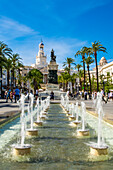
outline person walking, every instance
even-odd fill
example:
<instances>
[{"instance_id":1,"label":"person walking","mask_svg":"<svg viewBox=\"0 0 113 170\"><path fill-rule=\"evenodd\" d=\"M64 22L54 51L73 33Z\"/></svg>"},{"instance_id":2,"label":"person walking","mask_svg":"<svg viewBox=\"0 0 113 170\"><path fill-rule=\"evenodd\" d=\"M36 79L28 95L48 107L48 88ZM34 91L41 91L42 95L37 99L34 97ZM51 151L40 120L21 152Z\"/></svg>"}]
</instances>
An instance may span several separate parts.
<instances>
[{"instance_id":1,"label":"person walking","mask_svg":"<svg viewBox=\"0 0 113 170\"><path fill-rule=\"evenodd\" d=\"M52 90L50 94L50 99L53 99L54 101L54 92Z\"/></svg>"},{"instance_id":2,"label":"person walking","mask_svg":"<svg viewBox=\"0 0 113 170\"><path fill-rule=\"evenodd\" d=\"M8 100L9 98L10 100L10 95L11 89L9 89L7 90L6 101L7 104Z\"/></svg>"},{"instance_id":3,"label":"person walking","mask_svg":"<svg viewBox=\"0 0 113 170\"><path fill-rule=\"evenodd\" d=\"M36 96L35 94L36 97L36 101L38 97L38 88L36 91Z\"/></svg>"},{"instance_id":4,"label":"person walking","mask_svg":"<svg viewBox=\"0 0 113 170\"><path fill-rule=\"evenodd\" d=\"M84 94L84 99L87 100L87 91L85 91Z\"/></svg>"},{"instance_id":5,"label":"person walking","mask_svg":"<svg viewBox=\"0 0 113 170\"><path fill-rule=\"evenodd\" d=\"M20 95L20 91L18 87L19 86L16 86L15 93L15 104L19 99Z\"/></svg>"},{"instance_id":6,"label":"person walking","mask_svg":"<svg viewBox=\"0 0 113 170\"><path fill-rule=\"evenodd\" d=\"M104 98L105 94L104 96L104 92L102 88L101 91L102 99L106 104L107 102Z\"/></svg>"},{"instance_id":7,"label":"person walking","mask_svg":"<svg viewBox=\"0 0 113 170\"><path fill-rule=\"evenodd\" d=\"M10 96L11 104L13 101L13 91L11 89Z\"/></svg>"}]
</instances>

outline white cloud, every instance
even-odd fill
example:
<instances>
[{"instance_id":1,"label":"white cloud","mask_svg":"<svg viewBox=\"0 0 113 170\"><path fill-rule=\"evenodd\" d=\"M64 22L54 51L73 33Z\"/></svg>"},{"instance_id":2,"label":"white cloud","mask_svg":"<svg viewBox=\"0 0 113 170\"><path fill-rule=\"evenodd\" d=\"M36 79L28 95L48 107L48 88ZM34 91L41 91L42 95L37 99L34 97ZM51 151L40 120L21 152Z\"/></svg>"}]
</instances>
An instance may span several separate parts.
<instances>
[{"instance_id":1,"label":"white cloud","mask_svg":"<svg viewBox=\"0 0 113 170\"><path fill-rule=\"evenodd\" d=\"M40 43L41 38L43 38L45 46L45 55L47 55L47 60L49 63L50 59L50 55L52 48L53 48L57 57L57 61L60 67L67 57L73 57L74 59L74 56L77 50L80 50L84 45L88 45L87 41L83 41L76 39L72 38L58 37L60 38L53 37L55 38L49 38L42 36L37 32L31 28L18 22L8 18L2 16L0 19L0 40L5 42L12 49L14 53L18 53L21 55L19 56L23 58L23 63L26 65L30 65L34 63L35 63L37 54L39 49L38 48L38 43ZM22 38L26 37L25 38L25 39Z\"/></svg>"},{"instance_id":2,"label":"white cloud","mask_svg":"<svg viewBox=\"0 0 113 170\"><path fill-rule=\"evenodd\" d=\"M49 38L43 37L44 45L45 45L44 47L45 55L47 55L47 62L51 61L50 60L50 56L52 48L54 49L56 57L57 63L59 64L59 68L61 68L63 63L67 57L72 57L74 58L75 53L79 50L85 45L87 45L87 42L85 41L81 41L76 39L66 38ZM12 44L15 51L18 52L23 59L24 64L26 65L30 65L36 62L36 55L38 54L39 46L38 48L38 43L40 43L40 37L38 37L38 40L34 39L33 39L30 41L23 42L17 45L19 46L17 47L16 48L17 44L15 45ZM81 61L81 58L77 58L76 60L77 62Z\"/></svg>"},{"instance_id":3,"label":"white cloud","mask_svg":"<svg viewBox=\"0 0 113 170\"><path fill-rule=\"evenodd\" d=\"M67 57L71 57L74 58L75 53L79 50L84 46L88 45L87 41L81 41L77 39L69 38L65 38L61 37L63 38L46 39L45 37L45 50L48 55L49 53L48 62L50 59L50 52L52 49L53 48L55 52L56 57L57 55L57 61L59 65L60 63L60 65L64 62ZM76 61L77 63L77 58ZM78 60L79 62L79 59Z\"/></svg>"},{"instance_id":4,"label":"white cloud","mask_svg":"<svg viewBox=\"0 0 113 170\"><path fill-rule=\"evenodd\" d=\"M24 37L24 36L37 34L38 33L34 31L34 30L27 26L11 19L3 16L0 16L0 39L4 41L8 41L19 37Z\"/></svg>"}]
</instances>

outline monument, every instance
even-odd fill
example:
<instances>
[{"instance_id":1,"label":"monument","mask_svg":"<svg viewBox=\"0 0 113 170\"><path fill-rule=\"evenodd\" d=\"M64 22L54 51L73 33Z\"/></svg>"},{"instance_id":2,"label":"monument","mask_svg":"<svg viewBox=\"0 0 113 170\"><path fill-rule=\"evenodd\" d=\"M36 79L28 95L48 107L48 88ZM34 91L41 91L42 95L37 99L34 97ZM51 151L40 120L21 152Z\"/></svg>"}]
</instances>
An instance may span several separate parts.
<instances>
[{"instance_id":1,"label":"monument","mask_svg":"<svg viewBox=\"0 0 113 170\"><path fill-rule=\"evenodd\" d=\"M48 81L46 86L46 90L45 91L40 93L40 97L43 98L47 98L45 97L49 96L52 91L54 92L54 99L61 99L61 94L63 94L64 96L65 92L61 92L59 88L58 81L58 77L57 73L58 69L58 64L56 62L56 56L54 55L54 51L52 48L51 54L50 58L51 56L50 62L47 67L48 72L48 76L47 81Z\"/></svg>"},{"instance_id":2,"label":"monument","mask_svg":"<svg viewBox=\"0 0 113 170\"><path fill-rule=\"evenodd\" d=\"M54 51L52 48L51 55L51 59L49 64L48 65L48 80L47 89L49 90L53 90L51 91L55 90L58 90L59 89L58 80L57 72L58 70L58 64L56 62L56 56L54 55Z\"/></svg>"},{"instance_id":3,"label":"monument","mask_svg":"<svg viewBox=\"0 0 113 170\"><path fill-rule=\"evenodd\" d=\"M51 57L50 64L48 64L48 83L57 84L58 84L58 78L57 74L58 66L56 63L56 56L54 54L53 48L51 52Z\"/></svg>"}]
</instances>

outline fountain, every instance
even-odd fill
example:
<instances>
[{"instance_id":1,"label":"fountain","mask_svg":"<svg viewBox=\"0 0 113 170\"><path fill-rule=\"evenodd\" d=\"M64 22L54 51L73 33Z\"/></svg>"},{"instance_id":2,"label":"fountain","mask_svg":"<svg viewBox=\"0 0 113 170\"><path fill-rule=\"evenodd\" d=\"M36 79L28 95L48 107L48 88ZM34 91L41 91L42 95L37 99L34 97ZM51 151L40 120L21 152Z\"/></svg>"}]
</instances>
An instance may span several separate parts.
<instances>
[{"instance_id":1,"label":"fountain","mask_svg":"<svg viewBox=\"0 0 113 170\"><path fill-rule=\"evenodd\" d=\"M86 107L84 102L81 102L82 114L82 129L77 130L77 136L89 136L89 129L85 129L85 117L86 111Z\"/></svg>"},{"instance_id":2,"label":"fountain","mask_svg":"<svg viewBox=\"0 0 113 170\"><path fill-rule=\"evenodd\" d=\"M34 96L31 92L29 96L30 100L30 110L31 124L30 123L31 127L30 129L27 129L26 134L29 136L37 136L38 134L38 130L33 128L33 106Z\"/></svg>"},{"instance_id":3,"label":"fountain","mask_svg":"<svg viewBox=\"0 0 113 170\"><path fill-rule=\"evenodd\" d=\"M44 102L45 104L44 100L41 100L41 104L40 115L40 119L44 120L48 117L46 117L46 113L44 109L45 109Z\"/></svg>"},{"instance_id":4,"label":"fountain","mask_svg":"<svg viewBox=\"0 0 113 170\"><path fill-rule=\"evenodd\" d=\"M70 109L71 109L71 117L70 115L69 120L76 120L75 111L75 106L72 102Z\"/></svg>"},{"instance_id":5,"label":"fountain","mask_svg":"<svg viewBox=\"0 0 113 170\"><path fill-rule=\"evenodd\" d=\"M25 119L24 106L25 98L26 98L24 94L21 94L21 98L20 98L19 102L21 109L21 114L20 118L21 126L21 136L20 134L21 138L20 144L18 144L14 145L14 147L13 151L14 155L22 155L29 154L31 149L31 146L28 144L26 144L24 143L25 139L26 123Z\"/></svg>"},{"instance_id":6,"label":"fountain","mask_svg":"<svg viewBox=\"0 0 113 170\"><path fill-rule=\"evenodd\" d=\"M17 167L17 169L25 169L26 166L28 170L32 168L36 169L38 168L43 169L52 169L56 167L57 165L57 169L63 169L69 166L71 170L72 169L84 169L85 166L87 170L90 167L98 169L98 168L107 169L112 169L113 163L113 152L112 148L113 142L113 127L107 124L108 123L103 123L102 130L103 128L103 135L105 138L107 143L111 145L110 148L110 152L108 156L104 156L96 157L89 156L89 146L85 144L89 142L89 138L82 138L82 140L78 138L77 137L75 141L75 128L71 128L69 125L69 122L66 117L65 113L60 106L61 105L55 104L51 104L50 106L48 119L44 128L40 128L40 133L38 139L36 138L32 139L26 139L31 141L29 142L33 144L32 150L32 154L28 156L20 157L15 158L11 157L11 151L10 146L13 142L14 144L15 137L16 137L20 127L19 118L9 123L9 126L7 123L7 129L5 125L0 131L5 128L4 133L0 135L0 150L2 150L0 154L1 168L2 169L8 169L9 166L11 170L15 168L13 167ZM97 130L97 117L95 117L87 112L86 111L85 119L91 128L91 129L95 129L96 132ZM92 132L90 135L93 140L94 135ZM30 119L29 118L27 115L26 120L26 121ZM36 109L33 113L33 114L36 113ZM61 162L62 158L64 162ZM66 160L71 160L70 162ZM28 110L29 112L29 108L28 106ZM13 160L16 159L16 161ZM77 114L76 117L77 119ZM68 150L67 148L68 145Z\"/></svg>"},{"instance_id":7,"label":"fountain","mask_svg":"<svg viewBox=\"0 0 113 170\"><path fill-rule=\"evenodd\" d=\"M99 156L100 155L107 155L108 153L108 146L103 142L102 127L102 121L104 114L102 104L102 96L99 92L97 95L96 107L98 114L98 136L97 143L92 144L90 147L90 153L93 155Z\"/></svg>"},{"instance_id":8,"label":"fountain","mask_svg":"<svg viewBox=\"0 0 113 170\"><path fill-rule=\"evenodd\" d=\"M39 99L38 97L36 102L37 114L37 121L34 122L34 125L37 126L42 126L43 125L43 121L41 121L40 116L39 103Z\"/></svg>"},{"instance_id":9,"label":"fountain","mask_svg":"<svg viewBox=\"0 0 113 170\"><path fill-rule=\"evenodd\" d=\"M73 121L73 124L77 126L78 125L82 122L80 120L79 122L78 109L78 102L76 102L75 109L76 115L76 119L77 120Z\"/></svg>"}]
</instances>

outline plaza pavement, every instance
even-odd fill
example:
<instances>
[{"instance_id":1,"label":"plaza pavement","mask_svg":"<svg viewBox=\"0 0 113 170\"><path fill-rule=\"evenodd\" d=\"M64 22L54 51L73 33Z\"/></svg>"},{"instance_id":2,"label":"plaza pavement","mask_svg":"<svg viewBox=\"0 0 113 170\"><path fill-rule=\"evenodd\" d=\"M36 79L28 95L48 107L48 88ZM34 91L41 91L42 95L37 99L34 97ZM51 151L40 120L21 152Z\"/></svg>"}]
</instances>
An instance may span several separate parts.
<instances>
[{"instance_id":1,"label":"plaza pavement","mask_svg":"<svg viewBox=\"0 0 113 170\"><path fill-rule=\"evenodd\" d=\"M0 99L0 124L6 120L18 114L20 111L19 107L17 103L11 103L10 100L7 104L5 99ZM104 116L104 120L108 122L109 123L113 124L113 101L108 101L108 103L107 104L103 104ZM92 100L84 100L83 99L79 100L70 100L70 103L76 103L76 101L78 101L78 102L80 106L81 101L84 101L85 102L87 111L92 114L96 116L97 116L97 114L95 110L94 105ZM60 103L60 100L52 100L51 103Z\"/></svg>"},{"instance_id":2,"label":"plaza pavement","mask_svg":"<svg viewBox=\"0 0 113 170\"><path fill-rule=\"evenodd\" d=\"M104 116L104 120L113 125L113 101L108 101L107 104L103 103ZM82 99L78 100L74 99L76 100L70 100L70 103L76 103L78 101L80 107L81 101L84 101L85 102L87 111L95 116L98 116L96 110L95 112L95 108L94 105L93 100L86 100ZM59 101L55 100L57 101L52 101L52 103L56 103Z\"/></svg>"},{"instance_id":3,"label":"plaza pavement","mask_svg":"<svg viewBox=\"0 0 113 170\"><path fill-rule=\"evenodd\" d=\"M21 112L20 111L19 107L17 103L12 103L11 104L10 99L8 103L6 103L6 99L0 99L0 125L3 121L4 124L4 121L10 120L8 119L14 116L18 114L17 113Z\"/></svg>"}]
</instances>

